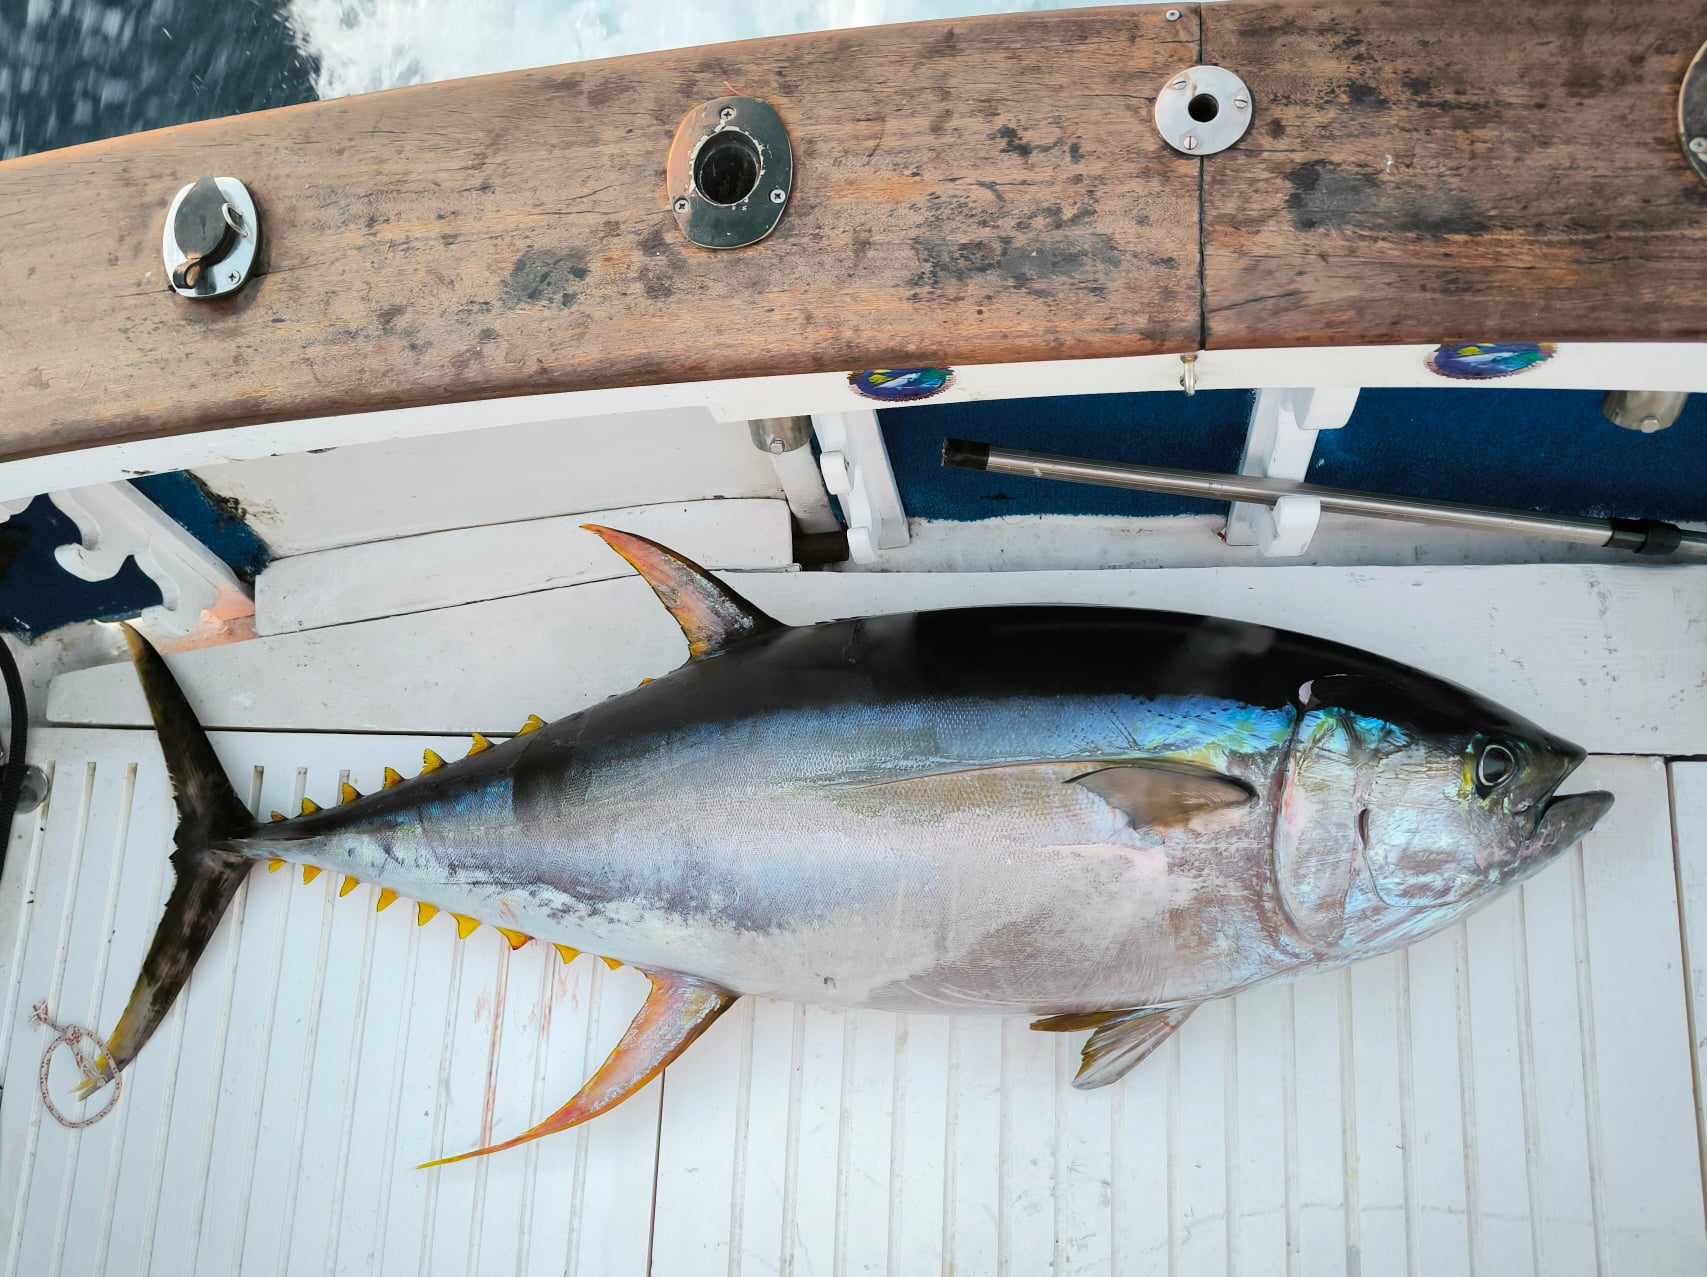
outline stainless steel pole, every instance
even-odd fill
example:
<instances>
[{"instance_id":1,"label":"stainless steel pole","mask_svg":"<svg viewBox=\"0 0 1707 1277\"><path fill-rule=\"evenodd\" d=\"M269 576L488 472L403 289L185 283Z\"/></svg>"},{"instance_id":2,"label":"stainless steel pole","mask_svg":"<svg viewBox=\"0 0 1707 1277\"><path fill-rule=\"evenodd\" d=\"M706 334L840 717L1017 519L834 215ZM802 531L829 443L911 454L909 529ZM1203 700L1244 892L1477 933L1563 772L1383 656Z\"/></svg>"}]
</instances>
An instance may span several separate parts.
<instances>
[{"instance_id":1,"label":"stainless steel pole","mask_svg":"<svg viewBox=\"0 0 1707 1277\"><path fill-rule=\"evenodd\" d=\"M1660 520L1592 519L1547 515L1460 503L1434 502L1257 477L1143 466L1011 449L952 438L943 444L943 464L949 467L1228 501L1252 501L1273 505L1286 496L1319 499L1322 509L1371 517L1527 535L1543 539L1626 550L1639 554L1707 559L1707 533L1683 530Z\"/></svg>"}]
</instances>

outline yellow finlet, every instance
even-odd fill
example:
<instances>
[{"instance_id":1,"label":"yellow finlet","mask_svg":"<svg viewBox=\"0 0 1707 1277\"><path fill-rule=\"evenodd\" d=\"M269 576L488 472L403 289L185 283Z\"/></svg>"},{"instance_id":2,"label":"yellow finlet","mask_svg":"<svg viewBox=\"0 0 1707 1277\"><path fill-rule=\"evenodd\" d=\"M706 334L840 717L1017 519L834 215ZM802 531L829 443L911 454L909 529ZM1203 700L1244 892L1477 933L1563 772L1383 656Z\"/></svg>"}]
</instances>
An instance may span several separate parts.
<instances>
[{"instance_id":1,"label":"yellow finlet","mask_svg":"<svg viewBox=\"0 0 1707 1277\"><path fill-rule=\"evenodd\" d=\"M580 955L580 951L569 946L561 944L554 944L554 947L559 954L562 961L565 965L572 964Z\"/></svg>"},{"instance_id":2,"label":"yellow finlet","mask_svg":"<svg viewBox=\"0 0 1707 1277\"><path fill-rule=\"evenodd\" d=\"M340 799L343 804L353 803L363 796L355 787L346 780L341 783L340 792Z\"/></svg>"},{"instance_id":3,"label":"yellow finlet","mask_svg":"<svg viewBox=\"0 0 1707 1277\"><path fill-rule=\"evenodd\" d=\"M381 888L376 903L376 912L382 912L398 899L398 894L393 888Z\"/></svg>"},{"instance_id":4,"label":"yellow finlet","mask_svg":"<svg viewBox=\"0 0 1707 1277\"><path fill-rule=\"evenodd\" d=\"M430 748L423 751L423 757L422 774L428 774L436 771L445 766L444 759Z\"/></svg>"},{"instance_id":5,"label":"yellow finlet","mask_svg":"<svg viewBox=\"0 0 1707 1277\"><path fill-rule=\"evenodd\" d=\"M529 942L533 938L521 932L505 928L497 927L500 932L508 942L512 950L518 950Z\"/></svg>"},{"instance_id":6,"label":"yellow finlet","mask_svg":"<svg viewBox=\"0 0 1707 1277\"><path fill-rule=\"evenodd\" d=\"M489 739L479 732L475 732L472 736L471 742L467 757L472 757L484 752L492 747Z\"/></svg>"},{"instance_id":7,"label":"yellow finlet","mask_svg":"<svg viewBox=\"0 0 1707 1277\"><path fill-rule=\"evenodd\" d=\"M302 800L300 814L305 816L318 813L321 809L313 800L305 796Z\"/></svg>"},{"instance_id":8,"label":"yellow finlet","mask_svg":"<svg viewBox=\"0 0 1707 1277\"><path fill-rule=\"evenodd\" d=\"M281 812L275 810L271 812L271 820L274 822L281 822L287 819L285 815Z\"/></svg>"},{"instance_id":9,"label":"yellow finlet","mask_svg":"<svg viewBox=\"0 0 1707 1277\"><path fill-rule=\"evenodd\" d=\"M619 969L623 964L618 960L608 956L601 956L601 961L612 971Z\"/></svg>"},{"instance_id":10,"label":"yellow finlet","mask_svg":"<svg viewBox=\"0 0 1707 1277\"><path fill-rule=\"evenodd\" d=\"M338 895L341 898L351 893L356 887L360 885L360 882L352 876L347 875L339 888Z\"/></svg>"},{"instance_id":11,"label":"yellow finlet","mask_svg":"<svg viewBox=\"0 0 1707 1277\"><path fill-rule=\"evenodd\" d=\"M268 868L269 872L276 872L285 866L287 862L279 858L274 858L269 861Z\"/></svg>"},{"instance_id":12,"label":"yellow finlet","mask_svg":"<svg viewBox=\"0 0 1707 1277\"><path fill-rule=\"evenodd\" d=\"M303 881L304 885L309 885L321 874L322 868L317 866L309 865L303 865Z\"/></svg>"},{"instance_id":13,"label":"yellow finlet","mask_svg":"<svg viewBox=\"0 0 1707 1277\"><path fill-rule=\"evenodd\" d=\"M647 677L642 679L640 683L636 686L641 687L649 685L656 680L652 677Z\"/></svg>"},{"instance_id":14,"label":"yellow finlet","mask_svg":"<svg viewBox=\"0 0 1707 1277\"><path fill-rule=\"evenodd\" d=\"M471 917L452 913L453 917L456 921L459 939L465 939L481 926L479 921Z\"/></svg>"},{"instance_id":15,"label":"yellow finlet","mask_svg":"<svg viewBox=\"0 0 1707 1277\"><path fill-rule=\"evenodd\" d=\"M523 726L518 730L517 735L526 735L538 731L546 725L544 720L535 714L530 714Z\"/></svg>"},{"instance_id":16,"label":"yellow finlet","mask_svg":"<svg viewBox=\"0 0 1707 1277\"><path fill-rule=\"evenodd\" d=\"M384 770L384 783L383 788L388 789L401 785L403 778L395 768L388 766Z\"/></svg>"},{"instance_id":17,"label":"yellow finlet","mask_svg":"<svg viewBox=\"0 0 1707 1277\"><path fill-rule=\"evenodd\" d=\"M417 902L417 926L424 926L434 918L440 910L437 906L424 902Z\"/></svg>"}]
</instances>

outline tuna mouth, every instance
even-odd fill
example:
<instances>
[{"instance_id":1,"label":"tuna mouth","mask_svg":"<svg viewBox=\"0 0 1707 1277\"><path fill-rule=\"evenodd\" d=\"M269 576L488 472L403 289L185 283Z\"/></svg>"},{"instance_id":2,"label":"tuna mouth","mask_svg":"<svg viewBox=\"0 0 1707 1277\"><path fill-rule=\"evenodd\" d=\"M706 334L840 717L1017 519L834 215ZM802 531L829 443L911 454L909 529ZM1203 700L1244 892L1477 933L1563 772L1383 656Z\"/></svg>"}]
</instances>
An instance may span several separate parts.
<instances>
[{"instance_id":1,"label":"tuna mouth","mask_svg":"<svg viewBox=\"0 0 1707 1277\"><path fill-rule=\"evenodd\" d=\"M1552 797L1542 806L1527 856L1564 850L1584 837L1614 805L1614 795L1605 791L1591 791L1584 793Z\"/></svg>"}]
</instances>

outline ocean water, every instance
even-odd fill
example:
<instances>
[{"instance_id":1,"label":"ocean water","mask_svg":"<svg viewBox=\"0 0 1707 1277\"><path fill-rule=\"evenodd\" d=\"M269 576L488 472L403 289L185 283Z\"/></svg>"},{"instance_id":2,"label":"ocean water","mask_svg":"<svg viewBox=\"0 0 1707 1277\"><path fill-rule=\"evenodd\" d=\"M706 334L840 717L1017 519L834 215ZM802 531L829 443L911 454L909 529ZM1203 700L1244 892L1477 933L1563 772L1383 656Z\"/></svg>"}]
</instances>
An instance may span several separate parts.
<instances>
[{"instance_id":1,"label":"ocean water","mask_svg":"<svg viewBox=\"0 0 1707 1277\"><path fill-rule=\"evenodd\" d=\"M0 0L0 159L200 119L406 85L557 63L772 35L977 14L1072 7L1071 0L707 0L232 0Z\"/></svg>"}]
</instances>

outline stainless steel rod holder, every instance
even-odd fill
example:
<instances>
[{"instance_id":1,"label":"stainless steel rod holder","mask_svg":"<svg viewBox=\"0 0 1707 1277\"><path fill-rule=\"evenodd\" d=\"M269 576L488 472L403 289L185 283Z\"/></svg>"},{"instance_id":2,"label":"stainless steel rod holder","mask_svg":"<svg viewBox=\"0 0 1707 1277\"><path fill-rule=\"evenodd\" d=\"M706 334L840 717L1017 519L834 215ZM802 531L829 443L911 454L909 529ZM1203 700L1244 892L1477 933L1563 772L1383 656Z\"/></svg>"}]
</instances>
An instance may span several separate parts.
<instances>
[{"instance_id":1,"label":"stainless steel rod holder","mask_svg":"<svg viewBox=\"0 0 1707 1277\"><path fill-rule=\"evenodd\" d=\"M946 467L1195 497L1217 501L1254 501L1272 506L1287 496L1319 500L1322 510L1388 519L1532 536L1542 539L1626 550L1640 555L1707 559L1707 533L1688 531L1659 520L1593 519L1548 515L1459 503L1435 502L1258 477L1135 465L1011 449L953 438L944 442L942 460Z\"/></svg>"}]
</instances>

